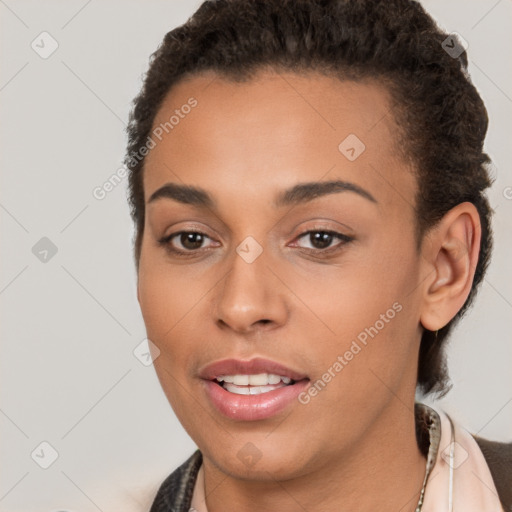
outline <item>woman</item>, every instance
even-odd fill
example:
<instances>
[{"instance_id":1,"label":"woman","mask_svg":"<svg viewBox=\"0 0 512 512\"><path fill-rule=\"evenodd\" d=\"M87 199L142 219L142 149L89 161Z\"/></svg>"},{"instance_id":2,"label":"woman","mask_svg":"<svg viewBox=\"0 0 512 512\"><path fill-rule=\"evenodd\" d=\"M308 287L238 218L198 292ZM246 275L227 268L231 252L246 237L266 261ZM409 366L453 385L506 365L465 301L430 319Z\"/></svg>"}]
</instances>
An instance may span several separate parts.
<instances>
[{"instance_id":1,"label":"woman","mask_svg":"<svg viewBox=\"0 0 512 512\"><path fill-rule=\"evenodd\" d=\"M511 503L511 446L474 438L446 414L415 401L415 390L441 395L449 390L443 348L451 329L471 303L488 264L491 246L490 209L484 190L490 185L483 142L487 127L486 110L467 73L467 57L460 40L442 32L418 4L411 1L225 0L205 2L185 24L168 33L154 56L131 116L126 163L130 171L130 201L136 229L135 257L138 273L138 297L153 352L157 375L175 413L199 449L161 485L151 511L375 511L507 510Z\"/></svg>"}]
</instances>

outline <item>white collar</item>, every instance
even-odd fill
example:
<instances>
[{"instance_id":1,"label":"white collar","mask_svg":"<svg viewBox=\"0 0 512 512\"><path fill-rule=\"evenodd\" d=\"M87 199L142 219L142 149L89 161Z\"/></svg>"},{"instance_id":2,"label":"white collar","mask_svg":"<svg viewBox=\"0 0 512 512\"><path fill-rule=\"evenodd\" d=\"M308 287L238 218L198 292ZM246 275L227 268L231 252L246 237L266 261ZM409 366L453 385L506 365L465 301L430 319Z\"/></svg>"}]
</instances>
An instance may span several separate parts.
<instances>
[{"instance_id":1,"label":"white collar","mask_svg":"<svg viewBox=\"0 0 512 512\"><path fill-rule=\"evenodd\" d=\"M476 441L470 433L456 423L443 411L421 404L426 408L437 414L440 420L440 439L435 462L429 474L425 489L425 495L421 512L504 512L500 502L494 482L485 458Z\"/></svg>"}]
</instances>

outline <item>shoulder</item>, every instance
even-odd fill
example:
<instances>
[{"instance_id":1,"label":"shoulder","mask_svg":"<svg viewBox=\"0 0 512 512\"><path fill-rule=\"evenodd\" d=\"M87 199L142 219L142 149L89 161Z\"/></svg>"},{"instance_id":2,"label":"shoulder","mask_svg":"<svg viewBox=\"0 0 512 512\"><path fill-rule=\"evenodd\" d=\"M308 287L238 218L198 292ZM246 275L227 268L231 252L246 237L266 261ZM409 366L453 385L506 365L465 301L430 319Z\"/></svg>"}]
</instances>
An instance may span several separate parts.
<instances>
[{"instance_id":1,"label":"shoulder","mask_svg":"<svg viewBox=\"0 0 512 512\"><path fill-rule=\"evenodd\" d=\"M506 510L512 510L512 442L508 443L488 440L473 434L473 437L479 446L485 458L488 465L501 501Z\"/></svg>"},{"instance_id":2,"label":"shoulder","mask_svg":"<svg viewBox=\"0 0 512 512\"><path fill-rule=\"evenodd\" d=\"M202 463L202 453L197 449L196 452L168 476L160 486L153 502L150 512L188 512L198 471Z\"/></svg>"}]
</instances>

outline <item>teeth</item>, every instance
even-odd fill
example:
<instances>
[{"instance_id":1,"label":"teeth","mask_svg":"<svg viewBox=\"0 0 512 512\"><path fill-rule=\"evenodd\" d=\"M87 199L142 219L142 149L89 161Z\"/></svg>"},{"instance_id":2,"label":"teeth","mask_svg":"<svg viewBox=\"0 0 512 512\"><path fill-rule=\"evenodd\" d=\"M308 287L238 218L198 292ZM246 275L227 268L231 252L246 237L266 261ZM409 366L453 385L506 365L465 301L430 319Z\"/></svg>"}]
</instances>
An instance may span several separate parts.
<instances>
[{"instance_id":1,"label":"teeth","mask_svg":"<svg viewBox=\"0 0 512 512\"><path fill-rule=\"evenodd\" d=\"M248 395L255 395L265 393L286 386L282 382L280 385L258 386L238 386L234 384L226 383L224 386L225 389L230 392L235 394Z\"/></svg>"},{"instance_id":2,"label":"teeth","mask_svg":"<svg viewBox=\"0 0 512 512\"><path fill-rule=\"evenodd\" d=\"M289 377L281 376L275 374L261 373L262 374L245 375L241 374L233 375L224 375L216 378L217 382L222 382L234 384L238 386L265 386L279 384L281 381L285 384L290 384L291 380Z\"/></svg>"},{"instance_id":3,"label":"teeth","mask_svg":"<svg viewBox=\"0 0 512 512\"><path fill-rule=\"evenodd\" d=\"M250 393L250 388L248 387L239 387L235 385L227 383L224 386L225 389L230 392L243 395L249 395Z\"/></svg>"},{"instance_id":4,"label":"teeth","mask_svg":"<svg viewBox=\"0 0 512 512\"><path fill-rule=\"evenodd\" d=\"M233 383L236 385L248 385L249 383L249 375L234 375L233 378Z\"/></svg>"},{"instance_id":5,"label":"teeth","mask_svg":"<svg viewBox=\"0 0 512 512\"><path fill-rule=\"evenodd\" d=\"M283 379L287 379L289 383L290 381L291 380L286 377L281 377L278 375L273 374L269 374L268 377L268 383L271 384L277 384ZM286 381L285 384L287 384Z\"/></svg>"}]
</instances>

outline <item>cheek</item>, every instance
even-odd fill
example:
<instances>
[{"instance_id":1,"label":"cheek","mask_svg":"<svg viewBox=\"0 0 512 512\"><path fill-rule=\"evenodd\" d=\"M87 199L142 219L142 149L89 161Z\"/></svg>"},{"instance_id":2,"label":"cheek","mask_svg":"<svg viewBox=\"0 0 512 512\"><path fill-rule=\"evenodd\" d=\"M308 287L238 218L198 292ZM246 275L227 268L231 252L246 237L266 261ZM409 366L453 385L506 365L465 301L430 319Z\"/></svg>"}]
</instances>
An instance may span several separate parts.
<instances>
[{"instance_id":1,"label":"cheek","mask_svg":"<svg viewBox=\"0 0 512 512\"><path fill-rule=\"evenodd\" d=\"M139 300L148 338L157 346L160 352L154 363L155 371L170 404L183 425L188 429L188 418L186 405L190 399L190 392L187 392L190 360L199 349L192 341L201 339L195 331L197 324L194 319L204 293L198 288L199 282L186 276L183 271L158 262L158 257L150 259L145 255L139 266Z\"/></svg>"},{"instance_id":2,"label":"cheek","mask_svg":"<svg viewBox=\"0 0 512 512\"><path fill-rule=\"evenodd\" d=\"M311 350L310 340L315 339L319 342L314 344L317 376L322 375L338 361L338 355L343 358L342 369L337 365L338 372L330 370L345 377L338 380L340 390L354 387L364 391L373 382L378 386L383 387L371 370L386 379L393 388L397 384L401 373L415 357L417 330L415 297L411 292L417 282L418 262L413 250L389 244L386 248L367 250L357 260L335 269L326 267L325 272L297 282L301 286L295 290L298 296L307 298L306 304L309 311L303 318L300 332L306 333L304 339L305 345L304 350ZM315 312L316 319L311 316L310 312Z\"/></svg>"},{"instance_id":3,"label":"cheek","mask_svg":"<svg viewBox=\"0 0 512 512\"><path fill-rule=\"evenodd\" d=\"M322 328L323 333L334 339L355 335L361 330L376 322L381 314L385 314L396 302L403 303L413 286L414 276L413 261L409 258L401 257L398 263L395 258L381 257L374 252L367 255L357 256L338 267L326 266L320 272L316 272L314 276L300 275L294 284L294 293L300 298L307 313L306 318L311 321L316 316L316 321L309 322L310 330Z\"/></svg>"},{"instance_id":4,"label":"cheek","mask_svg":"<svg viewBox=\"0 0 512 512\"><path fill-rule=\"evenodd\" d=\"M141 310L146 328L150 339L161 339L169 329L171 329L177 319L174 301L176 296L170 283L165 277L157 274L154 269L147 271L141 269L139 277L139 298Z\"/></svg>"},{"instance_id":5,"label":"cheek","mask_svg":"<svg viewBox=\"0 0 512 512\"><path fill-rule=\"evenodd\" d=\"M138 282L140 307L148 333L158 339L164 338L175 329L177 325L187 318L193 310L199 306L205 294L204 281L197 279L183 266L172 266L161 261L161 256L154 257L141 257Z\"/></svg>"},{"instance_id":6,"label":"cheek","mask_svg":"<svg viewBox=\"0 0 512 512\"><path fill-rule=\"evenodd\" d=\"M140 306L148 338L159 348L160 354L154 365L165 391L175 390L171 392L179 395L180 386L176 386L175 379L185 382L189 375L191 364L204 349L206 339L205 328L210 297L218 280L218 274L206 275L197 267L186 265L170 265L161 252L143 249L139 267L138 285ZM170 395L168 400L173 401Z\"/></svg>"}]
</instances>

